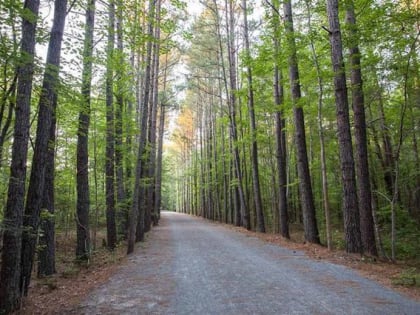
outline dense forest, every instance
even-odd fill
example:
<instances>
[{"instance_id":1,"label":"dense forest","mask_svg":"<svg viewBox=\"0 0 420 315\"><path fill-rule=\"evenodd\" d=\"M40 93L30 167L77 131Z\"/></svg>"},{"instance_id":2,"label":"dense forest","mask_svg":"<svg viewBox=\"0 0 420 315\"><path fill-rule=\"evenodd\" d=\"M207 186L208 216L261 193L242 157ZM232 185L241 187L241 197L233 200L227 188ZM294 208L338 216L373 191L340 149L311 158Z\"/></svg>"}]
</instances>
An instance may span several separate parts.
<instances>
[{"instance_id":1,"label":"dense forest","mask_svg":"<svg viewBox=\"0 0 420 315\"><path fill-rule=\"evenodd\" d=\"M27 295L31 277L55 274L55 233L73 232L77 235L74 247L74 260L87 263L98 242L98 229L106 228L104 244L110 251L123 244L129 254L159 220L161 209L178 211L264 233L277 233L287 239L296 231L302 231L302 241L390 260L418 260L420 251L420 158L418 144L420 124L420 5L418 0L273 0L269 1L223 0L182 1L176 0L71 0L0 0L0 211L1 227L0 313L7 313L20 307L22 296Z\"/></svg>"}]
</instances>

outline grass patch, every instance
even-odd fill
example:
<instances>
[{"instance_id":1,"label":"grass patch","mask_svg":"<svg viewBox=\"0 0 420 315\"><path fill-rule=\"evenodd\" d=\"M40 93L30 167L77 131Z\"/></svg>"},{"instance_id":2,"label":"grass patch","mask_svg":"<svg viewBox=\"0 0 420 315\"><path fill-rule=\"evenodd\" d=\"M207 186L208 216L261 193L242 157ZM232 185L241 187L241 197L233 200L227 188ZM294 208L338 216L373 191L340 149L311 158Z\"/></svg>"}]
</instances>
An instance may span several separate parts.
<instances>
[{"instance_id":1,"label":"grass patch","mask_svg":"<svg viewBox=\"0 0 420 315\"><path fill-rule=\"evenodd\" d=\"M409 268L405 270L400 274L392 279L392 283L395 285L401 286L412 287L420 287L420 274L419 270L416 269L418 268Z\"/></svg>"}]
</instances>

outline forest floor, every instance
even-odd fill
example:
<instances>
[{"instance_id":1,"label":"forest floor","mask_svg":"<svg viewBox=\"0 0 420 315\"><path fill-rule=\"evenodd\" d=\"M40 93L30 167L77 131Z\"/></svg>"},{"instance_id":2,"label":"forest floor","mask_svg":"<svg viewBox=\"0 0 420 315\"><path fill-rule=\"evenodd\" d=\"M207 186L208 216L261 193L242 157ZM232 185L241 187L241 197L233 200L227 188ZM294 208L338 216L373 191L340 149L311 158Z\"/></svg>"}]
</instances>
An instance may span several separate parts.
<instances>
[{"instance_id":1,"label":"forest floor","mask_svg":"<svg viewBox=\"0 0 420 315\"><path fill-rule=\"evenodd\" d=\"M114 252L111 252L104 247L99 245L93 252L90 261L84 264L80 264L75 261L75 253L76 235L74 231L66 233L62 232L57 233L56 240L56 269L57 273L49 277L39 278L36 277L36 270L34 270L28 296L23 301L22 309L15 314L58 314L64 310L73 308L94 289L106 281L112 275L116 272L119 265L123 264L126 259L126 248L125 244L120 244ZM105 230L98 231L97 243L104 242L105 238Z\"/></svg>"},{"instance_id":2,"label":"forest floor","mask_svg":"<svg viewBox=\"0 0 420 315\"><path fill-rule=\"evenodd\" d=\"M24 301L22 309L18 314L57 314L76 309L88 294L105 282L118 271L118 266L129 264L126 254L126 245L122 243L113 254L103 247L97 247L93 254L89 264L82 266L75 263L73 258L74 254L75 234L70 233L66 235L62 233L57 235L57 274L51 277L37 279L34 274L28 297ZM249 237L255 237L267 243L272 243L293 251L303 251L311 260L331 262L335 264L342 265L357 271L362 276L368 278L414 299L420 302L420 279L418 267L403 262L391 263L358 255L352 255L340 250L328 251L325 247L299 242L302 238L302 233L298 231L292 232L292 241L286 240L278 235L251 232L238 227L222 224L223 227L244 234ZM104 238L104 231L98 235L98 239ZM142 251L142 244L136 250ZM146 243L154 241L147 238Z\"/></svg>"}]
</instances>

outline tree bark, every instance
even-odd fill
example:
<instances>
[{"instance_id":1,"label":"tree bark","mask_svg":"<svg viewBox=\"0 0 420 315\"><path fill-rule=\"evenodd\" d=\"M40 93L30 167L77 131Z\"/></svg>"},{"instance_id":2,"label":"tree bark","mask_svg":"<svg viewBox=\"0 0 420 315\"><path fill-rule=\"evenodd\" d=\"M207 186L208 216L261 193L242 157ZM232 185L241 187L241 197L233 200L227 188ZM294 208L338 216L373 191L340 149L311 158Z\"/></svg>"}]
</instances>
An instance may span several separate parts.
<instances>
[{"instance_id":1,"label":"tree bark","mask_svg":"<svg viewBox=\"0 0 420 315\"><path fill-rule=\"evenodd\" d=\"M330 40L331 48L331 58L333 67L336 104L336 110L340 158L343 193L342 207L343 211L346 247L346 251L352 253L361 253L362 249L360 229L359 213L356 186L355 171L349 117L349 110L347 90L342 50L342 44L340 26L338 16L338 0L327 0L327 11L329 23Z\"/></svg>"},{"instance_id":2,"label":"tree bark","mask_svg":"<svg viewBox=\"0 0 420 315\"><path fill-rule=\"evenodd\" d=\"M356 149L356 170L358 182L358 201L360 216L360 223L361 239L364 252L377 257L377 251L375 239L374 225L372 213L372 196L370 182L367 143L366 120L365 115L363 85L361 69L361 54L358 45L359 40L357 32L356 17L354 10L354 5L352 0L347 0L346 7L346 22L349 27L350 36L349 61L351 68L351 84L352 98L354 117L354 130Z\"/></svg>"},{"instance_id":3,"label":"tree bark","mask_svg":"<svg viewBox=\"0 0 420 315\"><path fill-rule=\"evenodd\" d=\"M323 122L323 104L324 88L324 84L321 72L321 67L319 62L319 58L316 52L314 41L311 36L310 41L310 45L314 63L316 70L317 75L318 91L318 109L317 113L318 133L320 144L320 157L321 167L322 189L322 196L325 219L325 223L327 246L328 249L331 250L333 245L332 240L331 215L329 200L329 190L327 169L327 165L325 145L325 136ZM311 32L312 30L312 22L311 18L312 14L311 9L311 1L305 0L308 12L308 26Z\"/></svg>"},{"instance_id":4,"label":"tree bark","mask_svg":"<svg viewBox=\"0 0 420 315\"><path fill-rule=\"evenodd\" d=\"M274 58L274 100L277 107L275 114L276 155L276 160L278 171L278 196L279 200L278 205L280 229L280 234L284 237L288 239L290 238L289 229L289 220L287 198L287 163L286 135L284 113L282 108L284 99L284 94L282 73L279 67L280 42L279 33L279 28L280 24L279 17L278 2L277 0L273 8L274 28L274 47L275 51Z\"/></svg>"},{"instance_id":5,"label":"tree bark","mask_svg":"<svg viewBox=\"0 0 420 315\"><path fill-rule=\"evenodd\" d=\"M144 234L144 209L143 205L145 200L141 200L144 196L144 188L142 188L143 183L140 181L144 177L145 165L144 157L147 141L147 132L148 112L150 96L152 47L152 43L149 39L147 43L146 68L145 72L144 87L143 103L141 115L140 128L139 143L135 176L135 183L133 191L133 196L132 205L130 213L128 243L127 254L134 252L134 245L136 241L143 240ZM148 33L151 38L153 35L153 27L152 18L154 15L155 7L154 0L149 0L149 16Z\"/></svg>"},{"instance_id":6,"label":"tree bark","mask_svg":"<svg viewBox=\"0 0 420 315\"><path fill-rule=\"evenodd\" d=\"M303 215L303 221L305 233L305 240L311 243L320 243L315 211L315 208L307 153L305 129L304 115L302 107L299 103L301 96L297 55L294 33L293 23L292 6L290 0L286 0L283 5L285 20L285 26L289 49L289 74L293 106L295 129L295 136L297 160L297 165L299 181L299 189Z\"/></svg>"},{"instance_id":7,"label":"tree bark","mask_svg":"<svg viewBox=\"0 0 420 315\"><path fill-rule=\"evenodd\" d=\"M49 142L53 115L57 101L57 94L61 52L61 47L63 36L66 14L67 4L67 0L61 1L56 0L54 8L54 18L50 38L42 89L38 107L39 108L36 137L30 178L27 196L24 220L23 224L24 228L22 243L22 262L21 287L23 295L27 295L28 287L30 282L37 240L41 208L44 196L44 189L46 164L49 148Z\"/></svg>"},{"instance_id":8,"label":"tree bark","mask_svg":"<svg viewBox=\"0 0 420 315\"><path fill-rule=\"evenodd\" d=\"M156 156L157 152L156 149L157 141L156 137L157 131L158 98L159 87L160 51L160 36L161 0L156 0L156 17L154 34L153 61L153 74L151 82L152 86L151 104L150 108L149 119L148 142L149 143L148 176L148 180L150 184L148 188L148 214L147 227L146 231L150 230L150 223L157 224L157 213L154 213L154 207L156 191L156 187L154 184L156 180Z\"/></svg>"},{"instance_id":9,"label":"tree bark","mask_svg":"<svg viewBox=\"0 0 420 315\"><path fill-rule=\"evenodd\" d=\"M287 167L286 163L287 159L286 146L286 140L285 121L283 117L283 111L279 108L275 114L276 152L276 159L278 171L278 181L279 185L278 189L279 197L279 206L280 234L286 238L290 238L289 229L289 220L287 198ZM281 83L281 73L277 66L275 66L275 85L274 89L276 106L281 106L283 103L283 87Z\"/></svg>"},{"instance_id":10,"label":"tree bark","mask_svg":"<svg viewBox=\"0 0 420 315\"><path fill-rule=\"evenodd\" d=\"M156 189L154 207L154 212L157 217L156 220L156 224L158 224L160 217L160 210L162 202L162 176L163 142L165 120L165 116L166 110L164 104L161 104L161 108L160 112L159 121L158 138L157 157L156 176L155 183Z\"/></svg>"},{"instance_id":11,"label":"tree bark","mask_svg":"<svg viewBox=\"0 0 420 315\"><path fill-rule=\"evenodd\" d=\"M234 173L237 184L237 192L241 217L241 222L243 226L249 230L251 228L249 210L246 201L243 185L243 176L241 170L241 159L238 144L238 132L236 120L237 105L236 96L235 94L237 90L236 62L235 45L235 33L234 26L235 28L234 6L233 1L225 1L226 7L226 16L228 21L227 25L228 41L229 76L230 87L229 100L230 135L232 139L232 149L234 168Z\"/></svg>"},{"instance_id":12,"label":"tree bark","mask_svg":"<svg viewBox=\"0 0 420 315\"><path fill-rule=\"evenodd\" d=\"M116 214L117 216L119 229L118 234L120 238L125 238L126 232L127 202L126 191L124 183L124 167L123 163L124 159L124 154L128 154L128 152L124 151L123 140L123 113L125 98L125 90L124 86L125 82L124 64L123 29L123 0L117 0L117 57L118 55L116 74L117 83L115 116L115 157L116 179L116 189L117 193L116 208Z\"/></svg>"},{"instance_id":13,"label":"tree bark","mask_svg":"<svg viewBox=\"0 0 420 315\"><path fill-rule=\"evenodd\" d=\"M53 102L53 108L52 119L49 137L48 152L46 158L44 192L43 194L42 209L46 209L48 212L47 216L41 216L40 225L42 233L39 238L38 265L38 277L51 275L56 272L55 261L55 190L55 184L54 186L55 178L55 154L56 132L56 118L57 98L55 98Z\"/></svg>"},{"instance_id":14,"label":"tree bark","mask_svg":"<svg viewBox=\"0 0 420 315\"><path fill-rule=\"evenodd\" d=\"M3 238L2 261L0 273L0 311L6 313L16 310L20 306L21 296L20 286L21 282L21 258L23 214L25 194L26 166L27 160L30 120L30 108L32 89L32 83L34 68L34 61L36 37L36 26L38 18L39 4L39 0L26 0L23 8L27 11L23 18L22 24L21 57L21 62L18 68L18 77L14 133L14 140L12 148L12 157L7 199L3 220L4 227Z\"/></svg>"},{"instance_id":15,"label":"tree bark","mask_svg":"<svg viewBox=\"0 0 420 315\"><path fill-rule=\"evenodd\" d=\"M85 34L83 56L82 89L82 101L79 116L77 147L77 210L76 217L77 237L76 258L82 260L88 260L90 256L89 214L90 201L89 192L89 178L88 170L89 166L88 151L88 136L90 120L91 88L93 60L92 62L93 48L94 22L95 16L95 0L88 0L87 3L86 15Z\"/></svg>"},{"instance_id":16,"label":"tree bark","mask_svg":"<svg viewBox=\"0 0 420 315\"><path fill-rule=\"evenodd\" d=\"M108 33L107 56L106 85L106 154L105 167L106 183L105 187L106 197L106 213L107 235L107 245L108 249L112 250L115 248L117 240L115 218L115 154L115 139L114 111L113 88L114 60L115 22L115 4L113 0L111 0L108 5Z\"/></svg>"},{"instance_id":17,"label":"tree bark","mask_svg":"<svg viewBox=\"0 0 420 315\"><path fill-rule=\"evenodd\" d=\"M219 85L219 89L220 93L219 98L221 109L223 105L223 88L224 88L228 99L230 99L230 94L228 81L228 77L226 69L224 49L221 31L221 25L222 23L221 18L220 11L217 4L217 0L213 0L214 7L214 11L216 18L216 26L218 43L219 47L219 51L218 62L221 66L219 69L220 73ZM237 188L228 188L228 183L230 180L230 174L227 173L226 168L226 160L227 159L223 158L223 193L223 197L224 203L223 207L226 212L225 223L229 223L234 224L234 218L233 220L234 211L236 211L235 202L232 206L231 199L232 201L231 195L232 196L231 192ZM226 155L225 142L225 132L224 125L221 125L221 142L222 156L225 157ZM220 117L223 118L223 111L220 111ZM226 19L227 17L227 8L226 10ZM240 219L237 221L240 222Z\"/></svg>"},{"instance_id":18,"label":"tree bark","mask_svg":"<svg viewBox=\"0 0 420 315\"><path fill-rule=\"evenodd\" d=\"M258 159L257 131L255 115L254 93L253 88L253 82L251 65L250 64L251 60L249 39L248 22L247 17L248 13L247 11L246 0L242 0L242 6L244 18L244 29L245 51L247 69L248 91L248 109L250 122L251 144L251 163L252 175L253 191L257 222L257 232L265 232L265 227L263 207L262 203L260 185Z\"/></svg>"}]
</instances>

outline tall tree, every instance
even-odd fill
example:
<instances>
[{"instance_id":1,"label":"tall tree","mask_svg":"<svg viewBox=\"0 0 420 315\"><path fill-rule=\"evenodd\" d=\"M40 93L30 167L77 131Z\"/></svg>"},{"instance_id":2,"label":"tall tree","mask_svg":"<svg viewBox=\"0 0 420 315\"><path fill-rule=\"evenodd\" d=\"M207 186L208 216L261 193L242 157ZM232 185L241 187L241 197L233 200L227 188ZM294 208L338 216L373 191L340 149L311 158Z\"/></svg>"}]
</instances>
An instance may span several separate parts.
<instances>
[{"instance_id":1,"label":"tall tree","mask_svg":"<svg viewBox=\"0 0 420 315\"><path fill-rule=\"evenodd\" d=\"M331 57L334 74L334 80L336 104L336 111L340 159L341 167L342 185L343 189L342 194L342 206L344 217L345 238L347 251L353 253L362 252L358 202L357 196L355 172L352 143L350 127L348 98L342 48L341 30L339 21L338 0L327 0L327 9L331 50Z\"/></svg>"},{"instance_id":2,"label":"tall tree","mask_svg":"<svg viewBox=\"0 0 420 315\"><path fill-rule=\"evenodd\" d=\"M287 167L286 163L287 159L286 146L286 127L284 111L282 107L284 100L284 92L282 72L280 68L280 36L279 1L275 1L272 5L273 16L274 46L274 100L277 107L275 113L275 130L276 146L276 158L278 173L279 216L280 222L280 234L286 238L290 238L289 229L289 223L287 197Z\"/></svg>"},{"instance_id":3,"label":"tall tree","mask_svg":"<svg viewBox=\"0 0 420 315\"><path fill-rule=\"evenodd\" d=\"M237 221L241 221L242 225L247 229L251 229L249 209L245 197L243 178L241 163L241 158L238 145L237 109L237 69L236 54L235 23L235 1L229 1L225 0L226 11L228 46L229 76L229 99L228 103L229 111L231 146L233 156L234 174L236 181L234 196L234 198L237 198L240 216L240 220L236 219Z\"/></svg>"},{"instance_id":4,"label":"tall tree","mask_svg":"<svg viewBox=\"0 0 420 315\"><path fill-rule=\"evenodd\" d=\"M305 240L312 243L318 243L320 242L316 218L314 201L307 153L304 116L302 105L299 102L301 98L301 90L299 78L299 73L293 21L292 5L290 0L286 0L283 5L286 35L288 44L289 54L289 76L293 106L295 129L295 136L297 160L297 166L299 181L299 187L301 202L303 213L303 219L305 234Z\"/></svg>"},{"instance_id":5,"label":"tall tree","mask_svg":"<svg viewBox=\"0 0 420 315\"><path fill-rule=\"evenodd\" d=\"M107 246L110 250L114 250L117 240L115 218L115 135L114 117L113 84L113 72L114 62L113 58L114 54L115 12L115 5L113 0L110 0L108 4L108 33L107 56L106 85L106 159L105 163L106 183L106 211L107 233Z\"/></svg>"},{"instance_id":6,"label":"tall tree","mask_svg":"<svg viewBox=\"0 0 420 315\"><path fill-rule=\"evenodd\" d=\"M222 16L218 5L217 0L213 0L214 9L214 13L216 21L215 25L217 34L218 50L219 55L218 58L220 77L218 81L219 89L220 93L219 98L221 108L224 104L223 95L223 90L226 93L229 107L229 103L232 99L230 95L231 91L229 90L228 75L225 59L225 42L222 36ZM230 217L226 212L225 222L229 221L240 226L241 216L238 199L238 187L232 187L228 190L228 176L232 174L233 166L228 174L226 170L227 166L226 159L223 159L222 166L223 170L223 198L224 204L223 208L228 212L230 208ZM221 124L221 146L222 156L226 157L225 138L225 126ZM228 22L228 9L226 6L226 19ZM220 111L220 118L224 117L223 111ZM232 201L233 207L229 206ZM229 138L229 142L233 139ZM227 7L227 2L224 3ZM227 31L230 29L227 26ZM235 219L232 217L235 216Z\"/></svg>"},{"instance_id":7,"label":"tall tree","mask_svg":"<svg viewBox=\"0 0 420 315\"><path fill-rule=\"evenodd\" d=\"M216 0L213 0L213 8L209 7L213 12L216 20L215 24L218 46L218 57L217 64L220 64L218 71L219 73L219 78L218 83L220 108L223 108L224 104L224 100L223 93L226 93L226 98L230 100L230 94L228 80L228 74L226 68L226 61L225 50L226 42L222 35L222 16ZM232 191L238 189L233 187L228 190L228 178L229 174L226 170L227 167L225 158L222 161L223 176L222 181L223 181L222 195L223 205L218 206L225 210L225 222L234 222L233 215L237 214L238 219L236 223L240 224L240 213L236 196L232 198ZM220 130L221 137L217 137L217 130L215 130L216 134L214 138L216 149L217 147L217 142L220 142L221 156L226 157L225 136L225 124L217 124L215 119L216 129ZM219 119L223 119L224 115L223 111L219 109ZM215 150L214 158L216 167L218 158L216 158L217 150ZM232 199L234 199L233 206L230 206ZM227 19L227 7L226 9L226 21Z\"/></svg>"},{"instance_id":8,"label":"tall tree","mask_svg":"<svg viewBox=\"0 0 420 315\"><path fill-rule=\"evenodd\" d=\"M123 142L123 113L125 98L125 92L124 85L126 84L124 71L125 67L123 37L123 1L121 0L116 1L117 7L117 46L116 53L117 57L116 64L118 65L116 71L116 83L117 87L116 92L115 123L115 157L116 179L117 200L116 207L117 216L119 220L119 229L118 234L124 238L126 234L126 225L127 209L126 190L124 184L124 164L123 166L124 155L129 153L124 151Z\"/></svg>"},{"instance_id":9,"label":"tall tree","mask_svg":"<svg viewBox=\"0 0 420 315\"><path fill-rule=\"evenodd\" d=\"M352 102L354 114L354 130L356 149L356 168L358 184L358 197L360 216L360 222L361 238L364 251L376 257L377 253L375 238L374 227L372 212L372 200L369 171L366 123L364 104L364 100L363 85L361 67L361 53L358 45L359 41L356 21L356 17L353 0L346 0L346 22L349 27L350 36L349 45L349 52L350 74L352 98Z\"/></svg>"},{"instance_id":10,"label":"tall tree","mask_svg":"<svg viewBox=\"0 0 420 315\"><path fill-rule=\"evenodd\" d=\"M7 200L3 221L4 227L3 238L2 261L0 273L0 311L6 313L13 311L20 305L21 294L20 289L22 236L23 214L25 194L26 169L30 122L30 108L32 89L32 83L34 67L34 61L36 37L36 26L38 18L39 6L39 0L27 0L24 4L24 11L22 25L22 35L20 53L20 60L18 68L18 78L15 116L14 137Z\"/></svg>"},{"instance_id":11,"label":"tall tree","mask_svg":"<svg viewBox=\"0 0 420 315\"><path fill-rule=\"evenodd\" d=\"M21 288L26 296L30 282L36 246L41 207L44 199L44 189L46 165L46 161L48 156L50 135L53 116L57 99L57 94L61 52L61 47L63 36L67 6L67 0L61 1L56 0L54 8L54 18L50 38L42 89L39 101L39 107L35 146L33 155L30 179L27 196L24 220L23 224L24 228L22 244L22 259Z\"/></svg>"},{"instance_id":12,"label":"tall tree","mask_svg":"<svg viewBox=\"0 0 420 315\"><path fill-rule=\"evenodd\" d=\"M90 120L91 89L92 79L93 53L93 42L95 15L95 0L87 0L86 17L83 55L82 90L81 108L79 114L79 121L77 138L77 215L76 213L77 238L76 257L81 260L87 260L90 256L89 214L90 201L89 192L89 178L88 170L89 166L88 151L88 136Z\"/></svg>"},{"instance_id":13,"label":"tall tree","mask_svg":"<svg viewBox=\"0 0 420 315\"><path fill-rule=\"evenodd\" d=\"M161 10L161 0L156 0L156 9L154 27L154 36L153 51L152 64L151 87L150 104L148 118L149 119L148 126L148 150L147 173L147 179L148 183L147 192L145 224L145 232L150 230L151 223L157 223L156 218L157 220L156 214L151 212L154 210L154 198L156 191L155 185L156 159L156 140L157 124L159 81L160 58Z\"/></svg>"},{"instance_id":14,"label":"tall tree","mask_svg":"<svg viewBox=\"0 0 420 315\"><path fill-rule=\"evenodd\" d=\"M321 169L322 193L323 207L325 215L325 224L327 244L328 249L332 249L332 237L330 201L329 197L328 174L326 154L325 132L323 124L324 90L324 82L322 74L322 70L319 57L315 47L315 42L310 33L309 37L310 43L310 48L314 65L317 73L318 95L317 122L318 124L318 133L320 144L320 157ZM311 34L312 32L312 18L313 12L311 8L312 4L311 0L306 0L305 2L307 9L307 23Z\"/></svg>"},{"instance_id":15,"label":"tall tree","mask_svg":"<svg viewBox=\"0 0 420 315\"><path fill-rule=\"evenodd\" d=\"M154 0L150 0L148 12L149 19L148 24L148 33L149 39L147 43L146 62L144 85L143 102L142 102L139 140L136 169L135 174L135 182L133 192L133 197L130 215L127 253L129 254L134 251L134 245L136 241L143 240L144 234L144 208L142 205L145 201L140 199L144 198L144 189L142 181L145 170L145 165L144 157L146 151L147 137L147 131L148 113L151 88L152 42L150 39L153 37L153 18L155 10L155 5Z\"/></svg>"},{"instance_id":16,"label":"tall tree","mask_svg":"<svg viewBox=\"0 0 420 315\"><path fill-rule=\"evenodd\" d=\"M253 82L251 64L251 60L248 25L248 16L246 0L242 0L242 5L244 20L244 29L245 51L247 69L248 91L248 109L250 121L251 143L251 158L252 178L254 198L257 220L257 230L260 232L265 232L265 226L263 208L260 187L260 181L258 161L257 129L256 124L254 99Z\"/></svg>"}]
</instances>

